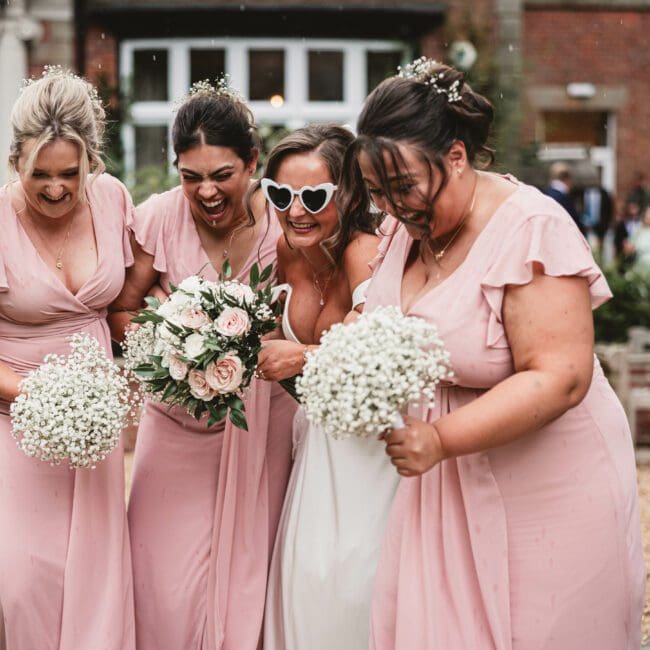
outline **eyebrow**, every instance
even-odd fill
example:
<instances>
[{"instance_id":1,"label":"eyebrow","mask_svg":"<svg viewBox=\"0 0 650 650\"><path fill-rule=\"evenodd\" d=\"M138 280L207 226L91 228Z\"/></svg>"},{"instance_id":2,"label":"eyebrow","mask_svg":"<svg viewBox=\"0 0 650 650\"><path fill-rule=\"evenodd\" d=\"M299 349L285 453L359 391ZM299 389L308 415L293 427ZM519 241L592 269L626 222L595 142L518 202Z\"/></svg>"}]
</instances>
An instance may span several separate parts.
<instances>
[{"instance_id":1,"label":"eyebrow","mask_svg":"<svg viewBox=\"0 0 650 650\"><path fill-rule=\"evenodd\" d=\"M225 171L233 170L235 166L232 164L226 164L208 173L208 177ZM179 171L197 176L202 176L200 173L189 168L181 166L179 169Z\"/></svg>"},{"instance_id":2,"label":"eyebrow","mask_svg":"<svg viewBox=\"0 0 650 650\"><path fill-rule=\"evenodd\" d=\"M73 166L62 170L61 174L62 173L67 173L78 172L79 170L79 166ZM36 172L48 174L50 173L46 170L37 167L33 167L33 172Z\"/></svg>"}]
</instances>

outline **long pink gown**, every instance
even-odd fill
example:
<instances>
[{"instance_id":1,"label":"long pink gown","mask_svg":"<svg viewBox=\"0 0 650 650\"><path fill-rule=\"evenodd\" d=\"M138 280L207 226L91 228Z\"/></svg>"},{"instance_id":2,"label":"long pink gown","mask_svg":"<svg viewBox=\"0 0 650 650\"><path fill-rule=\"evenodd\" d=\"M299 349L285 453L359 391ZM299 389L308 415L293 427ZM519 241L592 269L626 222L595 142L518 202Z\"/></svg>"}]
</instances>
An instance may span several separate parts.
<instances>
[{"instance_id":1,"label":"long pink gown","mask_svg":"<svg viewBox=\"0 0 650 650\"><path fill-rule=\"evenodd\" d=\"M291 424L297 403L276 384L253 380L245 401L249 433L235 427L228 421L207 431L206 419L198 422L179 409L148 402L138 430L129 513L133 554L138 650L256 650L261 631L269 560L291 465ZM152 255L165 290L197 272L209 280L218 280L218 274L210 265L180 187L149 199L136 209L134 233L143 250ZM246 281L253 261L265 266L275 260L276 243L281 231L275 220L261 230L260 238L239 277Z\"/></svg>"},{"instance_id":2,"label":"long pink gown","mask_svg":"<svg viewBox=\"0 0 650 650\"><path fill-rule=\"evenodd\" d=\"M25 456L12 437L8 403L0 401L0 607L4 615L6 647L11 650L134 650L135 640L131 563L124 493L123 452L121 445L94 469L71 470L67 464L56 466ZM41 259L12 209L8 185L0 189L0 360L22 375L37 367L47 353L68 353L67 336L80 331L96 337L110 353L110 338L105 318L107 305L120 293L124 279L124 267L133 262L126 226L132 209L129 194L117 180L104 173L86 185L94 226L99 261L95 273L73 296Z\"/></svg>"},{"instance_id":3,"label":"long pink gown","mask_svg":"<svg viewBox=\"0 0 650 650\"><path fill-rule=\"evenodd\" d=\"M550 424L509 444L483 452L445 460L420 477L401 480L390 514L375 583L371 616L371 649L385 650L639 650L645 574L641 543L633 448L626 416L595 359L592 384L583 402ZM438 390L435 409L412 413L429 422L468 403L515 372L501 313L505 286L530 283L533 262L541 263L547 276L581 276L589 281L593 309L612 296L586 242L562 208L533 188L522 184L495 212L460 267L450 277L417 300L407 313L435 322L449 350L455 374L453 385ZM385 255L367 295L366 311L380 305L399 305L403 270L412 241L402 226L387 240Z\"/></svg>"}]
</instances>

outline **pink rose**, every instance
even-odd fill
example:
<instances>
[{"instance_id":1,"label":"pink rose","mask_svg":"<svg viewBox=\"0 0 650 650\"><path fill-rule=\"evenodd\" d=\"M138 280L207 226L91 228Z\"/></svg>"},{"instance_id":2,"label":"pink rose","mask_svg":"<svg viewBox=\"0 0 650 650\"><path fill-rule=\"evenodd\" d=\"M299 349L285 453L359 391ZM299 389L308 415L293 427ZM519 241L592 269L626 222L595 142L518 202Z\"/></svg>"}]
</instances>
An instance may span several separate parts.
<instances>
[{"instance_id":1,"label":"pink rose","mask_svg":"<svg viewBox=\"0 0 650 650\"><path fill-rule=\"evenodd\" d=\"M172 378L177 381L181 381L184 380L188 373L189 369L189 365L177 358L174 354L169 354L169 373Z\"/></svg>"},{"instance_id":2,"label":"pink rose","mask_svg":"<svg viewBox=\"0 0 650 650\"><path fill-rule=\"evenodd\" d=\"M188 380L188 386L189 384L191 394L196 398L205 401L210 401L214 396L214 392L207 383L205 375L203 371L197 369L193 369L189 371Z\"/></svg>"},{"instance_id":3,"label":"pink rose","mask_svg":"<svg viewBox=\"0 0 650 650\"><path fill-rule=\"evenodd\" d=\"M180 321L183 326L192 329L198 329L204 325L208 324L210 320L208 315L205 311L195 308L189 307L182 310L180 317Z\"/></svg>"},{"instance_id":4,"label":"pink rose","mask_svg":"<svg viewBox=\"0 0 650 650\"><path fill-rule=\"evenodd\" d=\"M209 363L205 370L205 378L209 387L217 393L224 394L232 393L241 385L243 377L244 369L241 359L233 352L229 352L215 362Z\"/></svg>"},{"instance_id":5,"label":"pink rose","mask_svg":"<svg viewBox=\"0 0 650 650\"><path fill-rule=\"evenodd\" d=\"M239 336L248 332L250 328L250 321L247 313L243 309L235 307L234 308L226 307L215 322L215 329L222 335L230 337Z\"/></svg>"}]
</instances>

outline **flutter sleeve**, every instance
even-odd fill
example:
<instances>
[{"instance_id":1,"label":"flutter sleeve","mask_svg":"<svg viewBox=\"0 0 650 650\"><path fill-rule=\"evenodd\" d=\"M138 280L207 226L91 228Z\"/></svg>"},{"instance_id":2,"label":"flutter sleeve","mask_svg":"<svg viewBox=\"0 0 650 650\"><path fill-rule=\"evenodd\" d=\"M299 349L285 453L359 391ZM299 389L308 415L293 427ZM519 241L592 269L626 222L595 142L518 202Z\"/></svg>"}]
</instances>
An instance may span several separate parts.
<instances>
[{"instance_id":1,"label":"flutter sleeve","mask_svg":"<svg viewBox=\"0 0 650 650\"><path fill-rule=\"evenodd\" d=\"M504 292L507 285L526 285L533 279L533 263L539 263L543 268L544 274L554 277L573 276L585 278L588 282L593 310L611 298L612 294L600 269L594 261L589 245L572 221L561 211L554 214L539 214L528 217L506 237L499 249L499 254L486 273L481 284L482 293L490 308L487 341L488 347L508 347L502 317Z\"/></svg>"},{"instance_id":2,"label":"flutter sleeve","mask_svg":"<svg viewBox=\"0 0 650 650\"><path fill-rule=\"evenodd\" d=\"M164 195L153 195L134 209L131 230L137 242L145 253L151 255L154 259L153 266L156 271L164 274L167 270L167 265L164 230L166 209L165 208Z\"/></svg>"}]
</instances>

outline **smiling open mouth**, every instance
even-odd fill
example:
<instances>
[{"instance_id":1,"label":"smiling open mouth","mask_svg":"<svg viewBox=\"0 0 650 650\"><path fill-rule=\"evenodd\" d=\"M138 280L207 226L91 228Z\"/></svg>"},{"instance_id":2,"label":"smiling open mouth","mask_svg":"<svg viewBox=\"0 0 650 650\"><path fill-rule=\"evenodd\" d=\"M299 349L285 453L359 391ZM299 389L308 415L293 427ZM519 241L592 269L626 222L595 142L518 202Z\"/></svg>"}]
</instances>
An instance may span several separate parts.
<instances>
[{"instance_id":1,"label":"smiling open mouth","mask_svg":"<svg viewBox=\"0 0 650 650\"><path fill-rule=\"evenodd\" d=\"M225 209L226 205L225 197L218 200L209 202L201 201L200 202L204 210L211 216L218 216L222 214Z\"/></svg>"},{"instance_id":2,"label":"smiling open mouth","mask_svg":"<svg viewBox=\"0 0 650 650\"><path fill-rule=\"evenodd\" d=\"M67 193L65 194L64 194L60 197L56 199L51 198L44 194L41 194L41 197L48 203L53 204L57 204L62 202L66 199L68 198L69 194Z\"/></svg>"},{"instance_id":3,"label":"smiling open mouth","mask_svg":"<svg viewBox=\"0 0 650 650\"><path fill-rule=\"evenodd\" d=\"M293 229L300 232L309 232L316 228L318 224L314 223L300 223L288 220L289 226Z\"/></svg>"}]
</instances>

